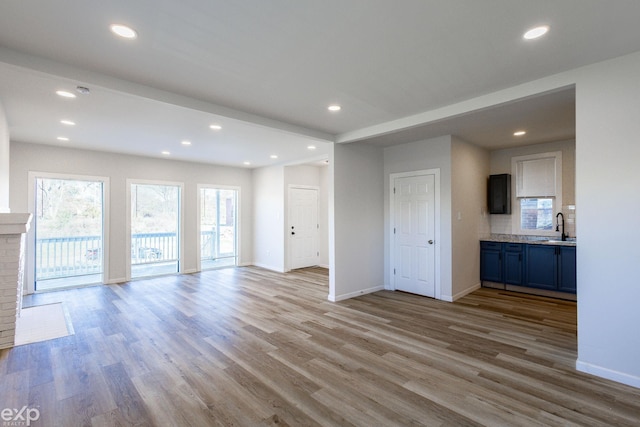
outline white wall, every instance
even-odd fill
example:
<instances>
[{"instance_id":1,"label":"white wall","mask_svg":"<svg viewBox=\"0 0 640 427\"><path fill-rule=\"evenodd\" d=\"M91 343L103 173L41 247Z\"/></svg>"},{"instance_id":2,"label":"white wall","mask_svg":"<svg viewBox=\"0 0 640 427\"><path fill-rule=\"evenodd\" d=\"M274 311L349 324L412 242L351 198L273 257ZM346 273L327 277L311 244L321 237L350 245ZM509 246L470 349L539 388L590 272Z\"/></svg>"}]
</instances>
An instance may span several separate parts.
<instances>
[{"instance_id":1,"label":"white wall","mask_svg":"<svg viewBox=\"0 0 640 427\"><path fill-rule=\"evenodd\" d=\"M563 206L561 209L565 215L565 220L578 218L568 218L567 205L576 205L575 196L576 162L575 156L576 150L576 144L575 140L570 140L503 149L490 152L490 159L491 165L490 174L513 174L511 161L512 157L542 153L560 151L562 152L562 190ZM510 234L514 233L512 225L512 215L490 215L491 223L491 232L499 234ZM574 238L577 230L574 223L570 223L566 220L566 231ZM516 198L515 177L512 176L512 204L516 202ZM578 205L572 215L577 215Z\"/></svg>"},{"instance_id":2,"label":"white wall","mask_svg":"<svg viewBox=\"0 0 640 427\"><path fill-rule=\"evenodd\" d=\"M489 226L489 216L487 212L487 191L486 180L489 173L489 151L470 144L456 138L452 138L452 170L451 174L452 202L452 300L455 300L475 290L480 288L480 252L479 239L485 234Z\"/></svg>"},{"instance_id":3,"label":"white wall","mask_svg":"<svg viewBox=\"0 0 640 427\"><path fill-rule=\"evenodd\" d=\"M329 167L325 166L320 168L320 180L321 184L320 189L319 216L321 231L321 238L319 244L320 257L319 258L319 265L326 268L329 268L329 206L328 202L329 196Z\"/></svg>"},{"instance_id":4,"label":"white wall","mask_svg":"<svg viewBox=\"0 0 640 427\"><path fill-rule=\"evenodd\" d=\"M288 190L290 185L318 187L318 218L319 230L318 239L319 265L328 267L328 203L327 178L328 166L303 165L297 165L284 167L285 195L285 224L288 224ZM289 231L287 227L285 235L285 243L288 243ZM288 261L289 251L285 250L286 261L285 265L289 265ZM284 245L288 248L288 244Z\"/></svg>"},{"instance_id":5,"label":"white wall","mask_svg":"<svg viewBox=\"0 0 640 427\"><path fill-rule=\"evenodd\" d=\"M576 202L579 209L577 257L578 289L578 369L640 387L640 334L637 329L640 324L640 226L638 220L640 209L640 170L638 163L640 156L640 79L640 53L587 67L577 72L576 99Z\"/></svg>"},{"instance_id":6,"label":"white wall","mask_svg":"<svg viewBox=\"0 0 640 427\"><path fill-rule=\"evenodd\" d=\"M390 190L390 174L440 168L440 201L441 213L440 242L436 242L436 250L440 252L440 279L441 299L452 298L452 273L451 206L451 136L445 136L436 138L384 148L384 275L386 288L391 288L389 281L391 267L389 266L391 238L389 234Z\"/></svg>"},{"instance_id":7,"label":"white wall","mask_svg":"<svg viewBox=\"0 0 640 427\"><path fill-rule=\"evenodd\" d=\"M285 217L284 213L285 201L284 167L280 166L261 168L253 170L254 215L253 220L253 263L258 266L283 273L286 269L285 262Z\"/></svg>"},{"instance_id":8,"label":"white wall","mask_svg":"<svg viewBox=\"0 0 640 427\"><path fill-rule=\"evenodd\" d=\"M105 177L110 179L109 271L106 278L110 283L122 281L126 278L126 179L156 180L182 182L185 186L183 213L184 223L184 258L183 272L192 272L196 270L196 257L199 240L196 227L197 207L197 184L206 184L236 186L241 188L240 196L241 216L239 226L241 235L239 264L251 264L253 225L251 220L253 209L252 202L251 171L245 169L125 155L33 144L11 142L10 208L15 212L28 212L28 175L29 171Z\"/></svg>"},{"instance_id":9,"label":"white wall","mask_svg":"<svg viewBox=\"0 0 640 427\"><path fill-rule=\"evenodd\" d=\"M5 112L1 102L0 105L0 213L5 212L5 213L9 212L9 193L10 171L10 147L9 130Z\"/></svg>"},{"instance_id":10,"label":"white wall","mask_svg":"<svg viewBox=\"0 0 640 427\"><path fill-rule=\"evenodd\" d=\"M335 301L383 289L384 275L383 263L384 259L384 197L383 150L377 147L354 143L350 144L334 145L334 151L330 161L333 172L333 180L330 191L329 210L334 215L330 235L330 244L333 244L333 250L330 254L330 287L329 300Z\"/></svg>"}]
</instances>

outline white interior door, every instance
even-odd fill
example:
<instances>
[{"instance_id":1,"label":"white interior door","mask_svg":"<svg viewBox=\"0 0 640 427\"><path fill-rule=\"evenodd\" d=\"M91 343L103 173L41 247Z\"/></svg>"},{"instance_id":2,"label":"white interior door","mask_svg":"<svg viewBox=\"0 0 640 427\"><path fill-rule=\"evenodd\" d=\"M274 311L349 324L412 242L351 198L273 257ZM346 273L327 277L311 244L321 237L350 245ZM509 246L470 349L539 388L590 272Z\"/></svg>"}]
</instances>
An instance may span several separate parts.
<instances>
[{"instance_id":1,"label":"white interior door","mask_svg":"<svg viewBox=\"0 0 640 427\"><path fill-rule=\"evenodd\" d=\"M289 226L288 230L290 239L290 268L295 269L317 265L319 257L318 250L318 190L306 188L289 188Z\"/></svg>"},{"instance_id":2,"label":"white interior door","mask_svg":"<svg viewBox=\"0 0 640 427\"><path fill-rule=\"evenodd\" d=\"M420 175L410 177L399 177L394 180L394 273L395 289L435 298L435 175Z\"/></svg>"}]
</instances>

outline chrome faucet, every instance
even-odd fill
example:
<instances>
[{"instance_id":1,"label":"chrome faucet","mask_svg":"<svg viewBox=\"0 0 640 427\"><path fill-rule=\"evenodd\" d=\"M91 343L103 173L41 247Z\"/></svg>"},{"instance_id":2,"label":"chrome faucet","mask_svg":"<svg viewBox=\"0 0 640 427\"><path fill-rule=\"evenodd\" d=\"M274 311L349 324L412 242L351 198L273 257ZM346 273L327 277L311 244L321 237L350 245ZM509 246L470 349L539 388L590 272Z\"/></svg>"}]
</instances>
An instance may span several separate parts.
<instances>
[{"instance_id":1,"label":"chrome faucet","mask_svg":"<svg viewBox=\"0 0 640 427\"><path fill-rule=\"evenodd\" d=\"M561 222L562 229L561 240L565 242L568 236L565 233L565 223L564 216L562 212L558 212L556 216L556 231L560 231L560 225L558 221L558 217L561 216L562 218L562 224Z\"/></svg>"}]
</instances>

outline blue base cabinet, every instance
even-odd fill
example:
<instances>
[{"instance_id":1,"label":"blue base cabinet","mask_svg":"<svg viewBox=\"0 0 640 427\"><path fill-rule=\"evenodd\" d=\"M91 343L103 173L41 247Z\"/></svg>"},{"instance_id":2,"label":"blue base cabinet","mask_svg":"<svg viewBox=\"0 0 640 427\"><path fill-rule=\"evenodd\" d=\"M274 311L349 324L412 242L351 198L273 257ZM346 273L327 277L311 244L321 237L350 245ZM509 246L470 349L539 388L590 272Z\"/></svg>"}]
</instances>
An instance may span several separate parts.
<instances>
[{"instance_id":1,"label":"blue base cabinet","mask_svg":"<svg viewBox=\"0 0 640 427\"><path fill-rule=\"evenodd\" d=\"M564 292L576 293L576 248L572 246L557 246L528 244L526 250L526 275L525 286L541 289Z\"/></svg>"},{"instance_id":2,"label":"blue base cabinet","mask_svg":"<svg viewBox=\"0 0 640 427\"><path fill-rule=\"evenodd\" d=\"M524 253L523 244L515 243L504 243L504 283L514 285L523 285L524 277Z\"/></svg>"},{"instance_id":3,"label":"blue base cabinet","mask_svg":"<svg viewBox=\"0 0 640 427\"><path fill-rule=\"evenodd\" d=\"M557 290L557 247L544 245L527 245L527 277L526 282L527 286L543 289L552 290Z\"/></svg>"},{"instance_id":4,"label":"blue base cabinet","mask_svg":"<svg viewBox=\"0 0 640 427\"><path fill-rule=\"evenodd\" d=\"M569 293L576 293L576 247L559 245L481 241L481 249L480 253L481 263L481 281L483 281Z\"/></svg>"},{"instance_id":5,"label":"blue base cabinet","mask_svg":"<svg viewBox=\"0 0 640 427\"><path fill-rule=\"evenodd\" d=\"M559 280L558 287L559 291L575 293L577 289L576 282L576 247L559 246L560 250L558 256L558 276Z\"/></svg>"},{"instance_id":6,"label":"blue base cabinet","mask_svg":"<svg viewBox=\"0 0 640 427\"><path fill-rule=\"evenodd\" d=\"M481 244L481 280L501 283L503 282L502 251L503 251L502 245L504 244L497 242L487 242L483 241Z\"/></svg>"}]
</instances>

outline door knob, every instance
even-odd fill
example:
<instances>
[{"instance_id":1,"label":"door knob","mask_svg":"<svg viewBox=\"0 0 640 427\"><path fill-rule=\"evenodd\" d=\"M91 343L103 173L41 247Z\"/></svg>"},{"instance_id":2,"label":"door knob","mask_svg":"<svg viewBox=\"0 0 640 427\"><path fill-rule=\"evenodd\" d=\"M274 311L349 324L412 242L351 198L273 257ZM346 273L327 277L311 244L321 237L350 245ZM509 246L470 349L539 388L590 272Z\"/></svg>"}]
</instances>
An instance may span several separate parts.
<instances>
[{"instance_id":1,"label":"door knob","mask_svg":"<svg viewBox=\"0 0 640 427\"><path fill-rule=\"evenodd\" d=\"M430 244L433 244L435 242L432 240L428 240L429 245Z\"/></svg>"}]
</instances>

